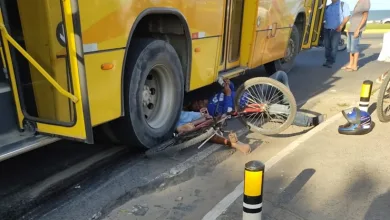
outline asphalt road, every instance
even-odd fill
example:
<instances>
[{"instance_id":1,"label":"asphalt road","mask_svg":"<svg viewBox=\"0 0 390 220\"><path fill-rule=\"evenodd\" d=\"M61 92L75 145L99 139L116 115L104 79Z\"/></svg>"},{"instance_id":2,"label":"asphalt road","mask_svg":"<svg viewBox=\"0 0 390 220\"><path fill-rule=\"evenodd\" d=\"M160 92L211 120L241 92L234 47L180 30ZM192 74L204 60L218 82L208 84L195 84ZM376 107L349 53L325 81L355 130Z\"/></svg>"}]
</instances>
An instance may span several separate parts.
<instances>
[{"instance_id":1,"label":"asphalt road","mask_svg":"<svg viewBox=\"0 0 390 220\"><path fill-rule=\"evenodd\" d=\"M78 219L99 219L110 213L113 209L129 200L157 190L162 190L191 179L200 174L205 175L217 165L229 158L235 152L216 145L206 145L201 150L189 149L171 157L147 159L140 153L136 154L121 147L111 148L106 145L88 145L65 141L61 141L0 163L0 174L2 181L0 181L0 219ZM312 52L306 51L298 57L296 66L290 76L290 84L298 102L304 104L306 100L318 95L334 86L338 86L341 91L350 89L355 85L334 75L338 68L346 63L348 57L344 54L340 54L338 63L334 70L324 69L318 70L318 66L322 64L321 56L312 56ZM365 35L362 43L366 50L362 58L362 66L375 60L377 56L382 35ZM250 77L266 75L264 70L260 68L234 80L237 85ZM210 87L192 94L192 97L198 97L215 88ZM233 122L229 125L234 129L246 132L239 123Z\"/></svg>"}]
</instances>

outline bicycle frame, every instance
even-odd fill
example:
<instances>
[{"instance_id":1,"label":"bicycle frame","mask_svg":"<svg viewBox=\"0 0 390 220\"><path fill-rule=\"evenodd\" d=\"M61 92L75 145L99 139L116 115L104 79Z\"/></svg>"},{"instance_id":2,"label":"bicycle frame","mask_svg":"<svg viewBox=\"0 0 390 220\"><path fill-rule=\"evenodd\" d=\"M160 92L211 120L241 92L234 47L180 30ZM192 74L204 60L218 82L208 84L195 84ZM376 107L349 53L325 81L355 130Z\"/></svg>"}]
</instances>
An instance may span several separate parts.
<instances>
[{"instance_id":1,"label":"bicycle frame","mask_svg":"<svg viewBox=\"0 0 390 220\"><path fill-rule=\"evenodd\" d=\"M203 111L204 117L209 118L204 121L194 126L194 129L184 132L178 134L178 136L184 135L201 129L203 128L214 127L221 127L226 125L225 123L227 119L234 118L243 117L249 114L261 113L265 111L265 105L263 104L248 104L242 111L238 112L234 112L223 115L221 115L219 119L218 117L213 117L208 114L207 111Z\"/></svg>"}]
</instances>

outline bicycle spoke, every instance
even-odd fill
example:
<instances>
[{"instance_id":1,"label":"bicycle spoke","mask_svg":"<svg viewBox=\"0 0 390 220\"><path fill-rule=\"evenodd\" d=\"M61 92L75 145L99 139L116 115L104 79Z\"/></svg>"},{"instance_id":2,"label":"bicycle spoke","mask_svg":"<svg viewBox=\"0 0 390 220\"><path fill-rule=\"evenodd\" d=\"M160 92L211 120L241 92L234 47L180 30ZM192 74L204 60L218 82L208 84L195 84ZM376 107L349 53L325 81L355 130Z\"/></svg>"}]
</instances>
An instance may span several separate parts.
<instances>
[{"instance_id":1,"label":"bicycle spoke","mask_svg":"<svg viewBox=\"0 0 390 220\"><path fill-rule=\"evenodd\" d=\"M383 102L383 108L384 106L383 112L385 116L389 116L388 112L390 111L390 96L389 91L390 93L390 88L387 87L390 85L387 85L384 96L383 97L382 104Z\"/></svg>"},{"instance_id":2,"label":"bicycle spoke","mask_svg":"<svg viewBox=\"0 0 390 220\"><path fill-rule=\"evenodd\" d=\"M245 91L247 104L255 104L264 105L265 107L264 111L260 113L253 113L246 115L245 119L247 123L259 128L259 129L270 130L277 128L284 124L288 118L291 112L290 109L290 100L284 100L285 94L275 86L271 84L258 84L248 87ZM268 108L273 105L281 105L281 112L278 111L274 112L269 112L274 110ZM277 104L285 102L288 102L284 104ZM252 108L256 107L250 106Z\"/></svg>"}]
</instances>

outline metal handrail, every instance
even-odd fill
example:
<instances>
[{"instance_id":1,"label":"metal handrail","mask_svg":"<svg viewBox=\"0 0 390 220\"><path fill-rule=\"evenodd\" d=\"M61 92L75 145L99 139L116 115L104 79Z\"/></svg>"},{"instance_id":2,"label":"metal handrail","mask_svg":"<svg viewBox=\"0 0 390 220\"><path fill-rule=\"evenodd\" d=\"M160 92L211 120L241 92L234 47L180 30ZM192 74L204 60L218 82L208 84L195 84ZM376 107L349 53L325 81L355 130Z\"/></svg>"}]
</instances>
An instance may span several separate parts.
<instances>
[{"instance_id":1,"label":"metal handrail","mask_svg":"<svg viewBox=\"0 0 390 220\"><path fill-rule=\"evenodd\" d=\"M0 24L0 30L5 37L7 41L8 42L3 42L4 46L5 49L6 47L5 43L6 44L10 43L39 71L49 82L59 93L67 97L73 101L71 102L77 103L79 100L76 96L66 90L59 85L50 75L34 58L29 55L27 51L22 48L8 33L8 32L5 27L4 24Z\"/></svg>"}]
</instances>

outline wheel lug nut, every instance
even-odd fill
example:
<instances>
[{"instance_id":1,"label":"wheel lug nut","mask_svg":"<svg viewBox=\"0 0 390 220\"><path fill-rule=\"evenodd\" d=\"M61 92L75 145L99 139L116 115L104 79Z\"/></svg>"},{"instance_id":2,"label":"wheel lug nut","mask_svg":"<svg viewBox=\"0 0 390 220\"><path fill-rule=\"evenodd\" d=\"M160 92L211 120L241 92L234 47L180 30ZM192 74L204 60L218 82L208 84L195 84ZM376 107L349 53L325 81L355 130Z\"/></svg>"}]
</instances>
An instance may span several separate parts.
<instances>
[{"instance_id":1,"label":"wheel lug nut","mask_svg":"<svg viewBox=\"0 0 390 220\"><path fill-rule=\"evenodd\" d=\"M153 109L154 107L155 106L151 103L149 103L147 107L150 109Z\"/></svg>"}]
</instances>

